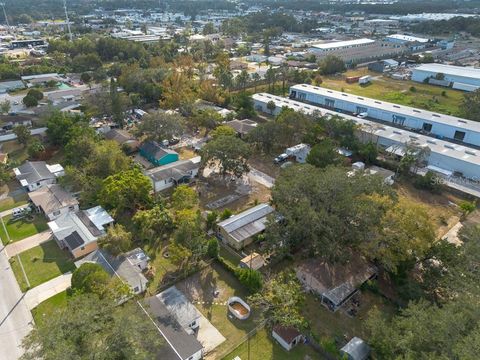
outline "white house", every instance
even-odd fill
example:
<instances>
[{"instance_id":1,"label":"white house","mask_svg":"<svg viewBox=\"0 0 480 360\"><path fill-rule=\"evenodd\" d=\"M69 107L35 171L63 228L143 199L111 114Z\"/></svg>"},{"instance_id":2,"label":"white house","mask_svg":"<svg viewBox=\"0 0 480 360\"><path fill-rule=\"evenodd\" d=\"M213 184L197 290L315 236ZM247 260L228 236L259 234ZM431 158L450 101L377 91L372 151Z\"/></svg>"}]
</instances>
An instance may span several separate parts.
<instances>
[{"instance_id":1,"label":"white house","mask_svg":"<svg viewBox=\"0 0 480 360\"><path fill-rule=\"evenodd\" d=\"M180 184L187 184L193 180L198 174L201 164L201 157L198 156L191 159L178 161L151 169L146 171L146 175L151 179L153 186L155 192L159 192Z\"/></svg>"},{"instance_id":2,"label":"white house","mask_svg":"<svg viewBox=\"0 0 480 360\"><path fill-rule=\"evenodd\" d=\"M272 330L272 336L285 350L290 351L294 347L300 343L303 342L304 338L302 334L299 331L292 327L286 327L278 325L275 325Z\"/></svg>"}]
</instances>

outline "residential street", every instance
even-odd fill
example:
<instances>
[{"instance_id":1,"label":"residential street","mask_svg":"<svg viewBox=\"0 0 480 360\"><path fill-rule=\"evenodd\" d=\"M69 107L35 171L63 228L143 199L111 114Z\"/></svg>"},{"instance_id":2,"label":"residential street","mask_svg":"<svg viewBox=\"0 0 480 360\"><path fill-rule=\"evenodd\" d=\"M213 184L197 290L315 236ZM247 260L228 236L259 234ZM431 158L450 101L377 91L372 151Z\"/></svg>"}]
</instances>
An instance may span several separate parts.
<instances>
[{"instance_id":1,"label":"residential street","mask_svg":"<svg viewBox=\"0 0 480 360\"><path fill-rule=\"evenodd\" d=\"M24 296L21 292L6 256L3 245L1 245L0 256L0 292L1 296L0 307L0 358L3 360L16 360L24 353L20 346L23 338L28 334L32 327L33 318L25 302Z\"/></svg>"},{"instance_id":2,"label":"residential street","mask_svg":"<svg viewBox=\"0 0 480 360\"><path fill-rule=\"evenodd\" d=\"M8 259L20 253L35 247L45 242L50 240L52 236L52 232L50 230L46 230L46 231L36 234L24 239L10 244L5 247L5 252Z\"/></svg>"},{"instance_id":3,"label":"residential street","mask_svg":"<svg viewBox=\"0 0 480 360\"><path fill-rule=\"evenodd\" d=\"M46 282L34 288L27 291L25 295L25 301L26 305L30 310L36 307L37 305L55 295L65 290L71 286L71 281L72 273L68 272Z\"/></svg>"}]
</instances>

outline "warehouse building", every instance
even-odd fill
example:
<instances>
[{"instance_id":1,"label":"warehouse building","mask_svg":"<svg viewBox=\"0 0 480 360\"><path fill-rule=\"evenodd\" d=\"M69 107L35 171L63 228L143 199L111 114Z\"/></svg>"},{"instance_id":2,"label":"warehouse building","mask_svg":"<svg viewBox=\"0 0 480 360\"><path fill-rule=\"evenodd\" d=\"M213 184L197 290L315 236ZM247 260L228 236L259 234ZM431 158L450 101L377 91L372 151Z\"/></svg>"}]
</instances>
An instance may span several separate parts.
<instances>
[{"instance_id":1,"label":"warehouse building","mask_svg":"<svg viewBox=\"0 0 480 360\"><path fill-rule=\"evenodd\" d=\"M366 113L369 119L385 123L389 123L402 128L415 130L427 134L443 139L448 139L462 143L480 146L480 123L452 116L432 112L386 102L309 85L303 84L290 87L290 98L295 99L328 108L338 112L357 113Z\"/></svg>"},{"instance_id":2,"label":"warehouse building","mask_svg":"<svg viewBox=\"0 0 480 360\"><path fill-rule=\"evenodd\" d=\"M406 130L402 130L391 126L383 125L375 122L311 105L285 98L264 93L259 93L252 96L256 110L277 115L286 107L309 114L318 113L325 116L339 116L347 120L354 121L359 127L361 140L366 142L370 141L391 152L401 156L408 144L414 145L419 148L428 147L431 151L426 160L428 164L428 169L441 174L452 174L462 175L468 178L475 179L480 178L480 150L478 150L416 133ZM266 107L269 102L273 102L277 107L272 111Z\"/></svg>"},{"instance_id":3,"label":"warehouse building","mask_svg":"<svg viewBox=\"0 0 480 360\"><path fill-rule=\"evenodd\" d=\"M434 80L441 80L445 82L445 86L451 86L452 88L467 91L474 91L480 88L480 69L469 67L456 66L431 63L433 64L423 64L412 70L412 80L418 82L424 82Z\"/></svg>"}]
</instances>

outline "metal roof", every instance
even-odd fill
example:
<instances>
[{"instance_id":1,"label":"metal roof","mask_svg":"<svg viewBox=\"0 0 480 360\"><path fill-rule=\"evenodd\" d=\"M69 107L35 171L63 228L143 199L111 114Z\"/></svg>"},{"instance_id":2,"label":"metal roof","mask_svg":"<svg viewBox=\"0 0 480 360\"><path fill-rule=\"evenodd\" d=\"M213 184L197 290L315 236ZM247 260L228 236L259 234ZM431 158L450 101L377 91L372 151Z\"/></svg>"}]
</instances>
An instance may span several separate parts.
<instances>
[{"instance_id":1,"label":"metal roof","mask_svg":"<svg viewBox=\"0 0 480 360\"><path fill-rule=\"evenodd\" d=\"M370 347L361 339L357 337L354 337L343 347L339 350L343 353L348 354L348 360L363 360L367 359L370 354Z\"/></svg>"},{"instance_id":2,"label":"metal roof","mask_svg":"<svg viewBox=\"0 0 480 360\"><path fill-rule=\"evenodd\" d=\"M405 41L410 42L415 42L426 43L430 40L426 38L422 38L408 35L398 34L394 34L392 35L387 36L387 39L392 39Z\"/></svg>"},{"instance_id":3,"label":"metal roof","mask_svg":"<svg viewBox=\"0 0 480 360\"><path fill-rule=\"evenodd\" d=\"M412 70L415 71L423 71L437 73L442 73L446 75L458 76L462 77L466 77L480 80L480 69L478 68L457 66L440 64L430 63L432 64L423 64Z\"/></svg>"},{"instance_id":4,"label":"metal roof","mask_svg":"<svg viewBox=\"0 0 480 360\"><path fill-rule=\"evenodd\" d=\"M449 115L431 112L426 110L395 104L370 98L323 88L306 84L299 84L291 87L291 90L295 90L327 97L352 103L359 105L399 114L416 118L435 123L445 124L457 127L463 129L478 132L480 133L480 123L478 122L465 119Z\"/></svg>"},{"instance_id":5,"label":"metal roof","mask_svg":"<svg viewBox=\"0 0 480 360\"><path fill-rule=\"evenodd\" d=\"M155 296L165 305L171 314L173 314L177 321L184 329L188 328L190 324L196 320L201 317L198 311L192 303L174 286L173 286Z\"/></svg>"},{"instance_id":6,"label":"metal roof","mask_svg":"<svg viewBox=\"0 0 480 360\"><path fill-rule=\"evenodd\" d=\"M480 164L480 150L478 150L446 141L389 126L341 113L281 97L265 93L259 93L252 96L254 100L266 103L272 101L280 108L285 107L308 114L318 113L322 115L338 116L347 120L351 120L361 127L364 131L399 144L413 143L420 147L428 146L432 152L445 156L453 158L479 166Z\"/></svg>"},{"instance_id":7,"label":"metal roof","mask_svg":"<svg viewBox=\"0 0 480 360\"><path fill-rule=\"evenodd\" d=\"M375 42L375 40L364 38L360 39L357 39L344 41L330 42L326 43L312 44L311 47L318 49L324 50L328 50L355 46L362 45L371 44Z\"/></svg>"}]
</instances>

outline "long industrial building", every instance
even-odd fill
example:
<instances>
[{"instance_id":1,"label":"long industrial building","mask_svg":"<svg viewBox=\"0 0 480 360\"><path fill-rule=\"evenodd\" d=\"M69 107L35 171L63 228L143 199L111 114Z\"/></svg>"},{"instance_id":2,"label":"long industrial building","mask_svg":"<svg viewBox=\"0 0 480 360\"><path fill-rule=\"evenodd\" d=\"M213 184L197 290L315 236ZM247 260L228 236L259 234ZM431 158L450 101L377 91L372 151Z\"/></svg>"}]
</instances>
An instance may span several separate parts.
<instances>
[{"instance_id":1,"label":"long industrial building","mask_svg":"<svg viewBox=\"0 0 480 360\"><path fill-rule=\"evenodd\" d=\"M437 79L440 73L443 76L439 77L446 83L446 86L451 86L458 89L468 91L474 91L480 88L480 69L471 67L465 67L431 63L433 64L423 64L412 70L412 80L418 82L430 81L430 79Z\"/></svg>"},{"instance_id":2,"label":"long industrial building","mask_svg":"<svg viewBox=\"0 0 480 360\"><path fill-rule=\"evenodd\" d=\"M290 98L295 99L324 107L338 112L357 113L364 113L368 114L368 118L374 120L411 130L415 130L441 139L449 139L456 142L480 146L480 123L448 115L437 113L360 96L336 91L310 85L303 84L290 87Z\"/></svg>"},{"instance_id":3,"label":"long industrial building","mask_svg":"<svg viewBox=\"0 0 480 360\"><path fill-rule=\"evenodd\" d=\"M345 119L354 121L359 127L363 141L371 141L386 149L391 152L401 156L408 143L419 147L429 147L430 153L427 160L429 169L445 175L454 173L461 174L466 177L472 179L476 179L480 178L480 151L469 147L430 137L394 127L377 123L369 120L360 118L342 113L293 100L264 93L259 93L252 96L256 110L277 115L281 112L284 107L290 108L308 114L312 114L317 112L325 116L339 116ZM267 106L268 102L272 102L277 106L272 112Z\"/></svg>"}]
</instances>

